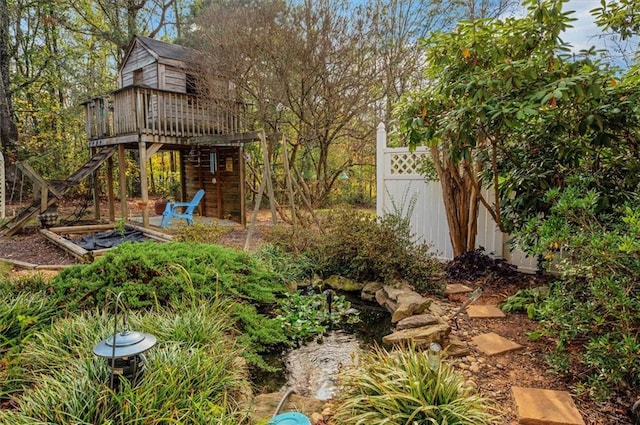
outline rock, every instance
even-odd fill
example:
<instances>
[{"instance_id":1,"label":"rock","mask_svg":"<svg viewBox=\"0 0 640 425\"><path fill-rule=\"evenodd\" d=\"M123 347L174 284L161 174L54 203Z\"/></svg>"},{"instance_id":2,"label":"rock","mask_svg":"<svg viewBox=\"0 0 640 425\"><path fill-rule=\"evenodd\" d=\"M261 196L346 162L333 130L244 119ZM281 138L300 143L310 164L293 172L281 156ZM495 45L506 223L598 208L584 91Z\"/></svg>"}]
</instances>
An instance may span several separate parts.
<instances>
[{"instance_id":1,"label":"rock","mask_svg":"<svg viewBox=\"0 0 640 425\"><path fill-rule=\"evenodd\" d=\"M324 419L323 415L319 413L315 412L311 415L310 420L312 425L315 425L322 422Z\"/></svg>"},{"instance_id":2,"label":"rock","mask_svg":"<svg viewBox=\"0 0 640 425\"><path fill-rule=\"evenodd\" d=\"M379 289L381 290L376 291L375 296L376 302L381 306L387 309L391 313L393 314L397 307L397 303L389 297L387 293L384 289Z\"/></svg>"},{"instance_id":3,"label":"rock","mask_svg":"<svg viewBox=\"0 0 640 425\"><path fill-rule=\"evenodd\" d=\"M266 423L272 416L284 394L280 393L274 393L262 394L255 397L252 409L252 419L254 423ZM322 410L324 405L323 401L312 398L303 397L296 394L291 394L287 399L279 412L297 411L311 417L314 413Z\"/></svg>"},{"instance_id":4,"label":"rock","mask_svg":"<svg viewBox=\"0 0 640 425\"><path fill-rule=\"evenodd\" d=\"M459 366L457 367L463 370L467 370L471 367L465 363L460 362L457 366Z\"/></svg>"},{"instance_id":5,"label":"rock","mask_svg":"<svg viewBox=\"0 0 640 425\"><path fill-rule=\"evenodd\" d=\"M383 288L389 298L394 301L397 301L399 296L407 293L414 292L409 285L394 286L386 285Z\"/></svg>"},{"instance_id":6,"label":"rock","mask_svg":"<svg viewBox=\"0 0 640 425\"><path fill-rule=\"evenodd\" d=\"M470 372L474 373L478 373L480 369L480 367L478 363L472 363L469 368Z\"/></svg>"},{"instance_id":7,"label":"rock","mask_svg":"<svg viewBox=\"0 0 640 425\"><path fill-rule=\"evenodd\" d=\"M470 350L467 344L456 337L450 335L449 339L449 343L446 347L444 351L445 351L447 357L452 358L461 357L466 356L470 354Z\"/></svg>"},{"instance_id":8,"label":"rock","mask_svg":"<svg viewBox=\"0 0 640 425\"><path fill-rule=\"evenodd\" d=\"M432 302L429 307L429 311L440 316L444 316L447 314L446 313L436 302Z\"/></svg>"},{"instance_id":9,"label":"rock","mask_svg":"<svg viewBox=\"0 0 640 425\"><path fill-rule=\"evenodd\" d=\"M378 282L368 282L370 283L366 283L361 292L361 298L364 300L369 301L373 301L375 300L376 292L384 287L383 286L382 284Z\"/></svg>"},{"instance_id":10,"label":"rock","mask_svg":"<svg viewBox=\"0 0 640 425\"><path fill-rule=\"evenodd\" d=\"M451 330L450 326L443 324L438 324L418 328L406 329L397 331L383 337L383 343L390 345L414 342L418 346L426 345L435 342L443 346L443 341L449 334Z\"/></svg>"},{"instance_id":11,"label":"rock","mask_svg":"<svg viewBox=\"0 0 640 425\"><path fill-rule=\"evenodd\" d=\"M408 317L399 321L396 326L396 330L400 330L414 328L423 327L429 325L433 325L439 323L438 318L432 315L426 314L413 315L415 316Z\"/></svg>"},{"instance_id":12,"label":"rock","mask_svg":"<svg viewBox=\"0 0 640 425\"><path fill-rule=\"evenodd\" d=\"M392 316L392 323L396 323L401 320L416 314L420 314L430 307L431 301L428 299L423 297L417 293L412 291L405 293L399 294L397 298L397 307Z\"/></svg>"},{"instance_id":13,"label":"rock","mask_svg":"<svg viewBox=\"0 0 640 425\"><path fill-rule=\"evenodd\" d=\"M328 286L333 289L342 291L349 292L361 291L364 287L364 283L358 282L338 275L334 275L323 281L324 285Z\"/></svg>"}]
</instances>

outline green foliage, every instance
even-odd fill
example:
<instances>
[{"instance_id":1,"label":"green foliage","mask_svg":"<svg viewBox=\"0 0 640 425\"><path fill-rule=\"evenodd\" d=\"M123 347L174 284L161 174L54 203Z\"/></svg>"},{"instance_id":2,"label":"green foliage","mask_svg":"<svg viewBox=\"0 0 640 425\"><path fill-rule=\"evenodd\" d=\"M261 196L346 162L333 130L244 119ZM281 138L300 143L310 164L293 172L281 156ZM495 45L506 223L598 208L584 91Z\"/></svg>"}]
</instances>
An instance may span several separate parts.
<instances>
[{"instance_id":1,"label":"green foliage","mask_svg":"<svg viewBox=\"0 0 640 425\"><path fill-rule=\"evenodd\" d=\"M285 294L285 298L279 300L276 319L280 322L282 327L289 338L295 341L302 342L323 333L329 329L337 329L345 324L353 324L359 322L359 311L351 309L351 303L346 300L344 296L332 295L331 306L331 312L324 293L316 293L304 294L300 291Z\"/></svg>"},{"instance_id":2,"label":"green foliage","mask_svg":"<svg viewBox=\"0 0 640 425\"><path fill-rule=\"evenodd\" d=\"M600 213L600 193L587 188L588 180L562 190L551 190L548 195L553 205L549 216L531 219L519 235L534 254L542 255L551 260L562 274L562 280L552 286L549 295L536 311L543 323L543 333L557 338L556 351L561 354L550 358L551 362L561 361L554 367L580 377L592 395L601 398L609 396L612 391L622 391L626 388L637 388L640 384L640 364L638 358L640 343L640 281L640 200L615 209L618 213L614 215Z\"/></svg>"},{"instance_id":3,"label":"green foliage","mask_svg":"<svg viewBox=\"0 0 640 425\"><path fill-rule=\"evenodd\" d=\"M9 425L41 423L72 424L153 424L168 423L232 425L246 423L246 414L236 408L247 392L246 372L238 361L240 349L230 337L230 323L224 304L200 300L194 305L178 305L175 309L157 313L132 314L128 319L132 329L153 333L158 337L158 345L146 353L148 370L135 389L125 383L117 393L108 388L109 374L106 361L93 355L92 346L101 338L107 338L112 332L111 315L87 313L59 320L49 329L35 334L18 357L25 371L23 392L15 398L15 409L0 409L0 422ZM190 335L186 330L196 327L196 332Z\"/></svg>"},{"instance_id":4,"label":"green foliage","mask_svg":"<svg viewBox=\"0 0 640 425\"><path fill-rule=\"evenodd\" d=\"M224 227L219 225L214 221L209 224L194 221L194 223L188 226L183 226L175 230L174 240L180 242L212 243L217 243L222 236L230 231L230 227Z\"/></svg>"},{"instance_id":5,"label":"green foliage","mask_svg":"<svg viewBox=\"0 0 640 425\"><path fill-rule=\"evenodd\" d=\"M260 245L260 247L252 254L266 264L271 270L279 275L284 283L300 282L311 277L314 270L314 266L309 258L305 254L295 255L271 243Z\"/></svg>"},{"instance_id":6,"label":"green foliage","mask_svg":"<svg viewBox=\"0 0 640 425\"><path fill-rule=\"evenodd\" d=\"M55 305L45 293L22 293L16 295L5 293L0 296L0 356L12 348L18 348L26 337L35 331L47 326L56 315L58 310Z\"/></svg>"},{"instance_id":7,"label":"green foliage","mask_svg":"<svg viewBox=\"0 0 640 425\"><path fill-rule=\"evenodd\" d=\"M358 367L341 375L341 386L337 396L334 420L340 425L375 424L456 424L477 425L498 423L498 418L492 414L495 410L487 400L476 394L448 364L443 363L435 370L430 369L428 357L413 347L389 353L379 348L361 358Z\"/></svg>"},{"instance_id":8,"label":"green foliage","mask_svg":"<svg viewBox=\"0 0 640 425\"><path fill-rule=\"evenodd\" d=\"M544 286L518 290L515 294L508 297L501 307L504 312L525 312L530 319L535 319L538 315L538 309L548 296L550 287Z\"/></svg>"},{"instance_id":9,"label":"green foliage","mask_svg":"<svg viewBox=\"0 0 640 425\"><path fill-rule=\"evenodd\" d=\"M322 276L338 275L359 281L371 281L390 282L404 279L419 290L438 293L443 289L440 281L441 266L430 252L427 244L414 242L408 219L395 215L387 215L379 219L369 212L352 209L341 209L331 212L325 221L326 225L323 235L310 236L304 240L304 248L301 252L315 265L315 272ZM286 232L280 231L269 236L272 243L285 249L293 250Z\"/></svg>"},{"instance_id":10,"label":"green foliage","mask_svg":"<svg viewBox=\"0 0 640 425\"><path fill-rule=\"evenodd\" d=\"M71 311L103 306L108 293L126 292L128 299L128 306L132 309L150 308L158 305L169 306L195 296L222 297L232 304L231 315L244 335L247 357L258 359L257 353L269 348L273 345L286 343L286 338L277 321L261 315L256 307L266 310L276 302L276 298L284 291L281 277L267 268L264 264L243 252L214 245L206 244L173 242L169 243L146 242L120 245L89 265L79 265L66 269L57 276L52 283L59 306Z\"/></svg>"},{"instance_id":11,"label":"green foliage","mask_svg":"<svg viewBox=\"0 0 640 425\"><path fill-rule=\"evenodd\" d=\"M543 194L550 188L565 187L571 177L581 174L593 175L592 187L603 195L602 202L612 205L629 200L640 180L640 157L637 150L640 124L638 110L639 85L629 84L630 73L620 80L616 71L599 62L595 48L573 55L560 36L572 20L571 14L562 10L567 1L528 1L523 3L529 9L525 17L460 22L454 31L434 34L425 40L428 84L422 91L408 93L398 108L400 128L410 146L428 145L443 185L446 206L457 211L456 217L473 217L474 201L465 210L459 200L463 194L478 186L498 191L499 199L486 199L490 212L504 232L520 228L528 217L548 213L551 204L543 201ZM449 217L450 230L455 241L465 235L469 222L457 223ZM474 182L460 188L458 182Z\"/></svg>"}]
</instances>

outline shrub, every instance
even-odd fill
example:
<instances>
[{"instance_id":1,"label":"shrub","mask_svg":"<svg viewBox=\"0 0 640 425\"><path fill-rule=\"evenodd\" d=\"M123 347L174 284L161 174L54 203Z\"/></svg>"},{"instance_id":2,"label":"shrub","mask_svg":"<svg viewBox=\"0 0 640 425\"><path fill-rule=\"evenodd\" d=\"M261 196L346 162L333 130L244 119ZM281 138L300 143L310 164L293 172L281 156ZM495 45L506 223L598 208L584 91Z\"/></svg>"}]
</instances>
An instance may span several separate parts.
<instances>
[{"instance_id":1,"label":"shrub","mask_svg":"<svg viewBox=\"0 0 640 425\"><path fill-rule=\"evenodd\" d=\"M546 196L552 204L550 217L530 220L520 237L527 241L532 252L555 260L562 279L551 286L549 295L536 311L542 321L542 333L557 339L556 353L549 358L553 368L582 379L582 387L598 398L609 397L611 392L640 387L640 336L638 332L640 326L640 203L632 204L618 208L618 215L599 215L601 196L579 184L561 190L550 191Z\"/></svg>"},{"instance_id":2,"label":"shrub","mask_svg":"<svg viewBox=\"0 0 640 425\"><path fill-rule=\"evenodd\" d=\"M246 358L259 363L257 353L288 342L277 320L261 315L255 305L267 311L275 304L277 297L285 291L279 275L270 271L263 263L243 252L208 244L170 242L166 243L146 242L133 244L122 244L91 264L75 266L64 270L52 282L59 305L71 311L103 306L108 293L126 292L130 309L150 308L157 305L169 306L194 295L208 297L221 296L232 305L231 315L243 333L243 341L247 342Z\"/></svg>"},{"instance_id":3,"label":"shrub","mask_svg":"<svg viewBox=\"0 0 640 425\"><path fill-rule=\"evenodd\" d=\"M195 221L190 226L181 226L174 231L174 240L178 242L216 243L217 243L220 238L231 230L229 227L220 226L214 221L209 224Z\"/></svg>"},{"instance_id":4,"label":"shrub","mask_svg":"<svg viewBox=\"0 0 640 425\"><path fill-rule=\"evenodd\" d=\"M113 331L111 318L105 315L88 313L59 320L49 330L38 333L19 356L26 371L26 380L22 394L14 399L15 409L0 409L0 423L9 425L18 424L53 423L62 425L108 423L145 424L175 423L192 424L219 424L226 425L246 423L246 415L236 408L247 389L243 369L236 364L240 349L229 336L230 322L223 305L200 300L196 305L180 306L177 310L160 313L132 314L129 318L133 329L156 334L159 344L146 353L148 370L135 389L125 384L117 393L108 388L109 374L106 361L93 355L92 348L98 339L108 337ZM195 325L200 330L190 336L184 332Z\"/></svg>"},{"instance_id":5,"label":"shrub","mask_svg":"<svg viewBox=\"0 0 640 425\"><path fill-rule=\"evenodd\" d=\"M444 362L435 370L430 369L427 355L412 347L390 353L379 348L360 359L358 367L341 374L341 385L336 402L335 422L340 425L373 424L451 424L480 425L497 423L493 408L487 400L475 394L473 390L464 384L462 377L456 373Z\"/></svg>"},{"instance_id":6,"label":"shrub","mask_svg":"<svg viewBox=\"0 0 640 425\"><path fill-rule=\"evenodd\" d=\"M419 290L427 292L440 293L443 289L441 279L441 266L430 252L427 244L414 242L408 220L398 215L387 215L379 219L371 213L352 209L343 209L332 212L326 220L325 234L321 237L311 237L305 240L306 244L302 253L306 255L315 266L315 272L324 277L339 275L360 281L369 281L392 282L398 280L405 280ZM278 246L291 248L283 234L279 233L278 238L271 237L272 242Z\"/></svg>"}]
</instances>

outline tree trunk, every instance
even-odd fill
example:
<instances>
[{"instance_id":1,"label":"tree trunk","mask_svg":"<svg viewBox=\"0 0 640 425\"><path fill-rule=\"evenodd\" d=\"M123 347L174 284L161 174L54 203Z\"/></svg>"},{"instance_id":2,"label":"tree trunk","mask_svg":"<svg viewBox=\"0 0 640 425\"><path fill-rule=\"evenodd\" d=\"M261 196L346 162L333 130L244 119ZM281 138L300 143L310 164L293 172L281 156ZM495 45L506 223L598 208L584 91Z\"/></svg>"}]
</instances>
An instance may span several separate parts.
<instances>
[{"instance_id":1,"label":"tree trunk","mask_svg":"<svg viewBox=\"0 0 640 425\"><path fill-rule=\"evenodd\" d=\"M18 130L13 118L13 109L11 96L9 66L10 55L9 52L9 35L8 31L9 21L7 4L6 0L0 0L0 143L3 151L10 151L14 150L18 137Z\"/></svg>"},{"instance_id":2,"label":"tree trunk","mask_svg":"<svg viewBox=\"0 0 640 425\"><path fill-rule=\"evenodd\" d=\"M477 230L478 194L473 182L474 176L464 172L460 173L461 168L457 167L451 159L447 158L448 152L438 152L438 147L434 146L429 149L440 181L452 248L454 257L474 249Z\"/></svg>"}]
</instances>

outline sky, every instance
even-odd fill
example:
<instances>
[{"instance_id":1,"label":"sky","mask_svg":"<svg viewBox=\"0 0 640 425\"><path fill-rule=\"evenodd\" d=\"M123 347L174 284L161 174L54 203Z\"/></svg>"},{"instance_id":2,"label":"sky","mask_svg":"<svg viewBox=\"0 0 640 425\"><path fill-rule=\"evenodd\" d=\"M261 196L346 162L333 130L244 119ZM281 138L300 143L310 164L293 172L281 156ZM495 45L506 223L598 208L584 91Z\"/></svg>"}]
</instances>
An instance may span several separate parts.
<instances>
[{"instance_id":1,"label":"sky","mask_svg":"<svg viewBox=\"0 0 640 425\"><path fill-rule=\"evenodd\" d=\"M573 51L577 53L581 50L588 49L593 46L599 49L605 49L609 50L612 57L612 62L625 69L628 65L622 58L622 54L615 51L617 46L608 38L603 36L603 30L595 24L595 18L591 15L590 10L600 7L600 0L570 0L564 7L564 11L576 11L570 16L578 19L570 24L574 26L567 31L562 35L563 40L570 43L573 47ZM637 45L638 41L636 40L625 44L629 55L629 61L633 56L634 49Z\"/></svg>"},{"instance_id":2,"label":"sky","mask_svg":"<svg viewBox=\"0 0 640 425\"><path fill-rule=\"evenodd\" d=\"M571 17L579 19L571 24L575 27L565 32L565 41L569 41L577 50L586 49L593 45L602 46L602 41L597 39L597 35L602 34L602 30L595 25L594 18L589 11L600 6L599 0L570 0L565 7L566 10L574 10L575 12Z\"/></svg>"}]
</instances>

